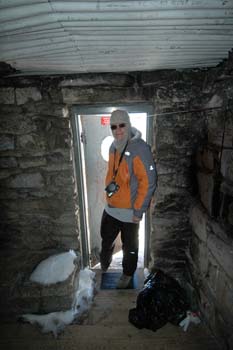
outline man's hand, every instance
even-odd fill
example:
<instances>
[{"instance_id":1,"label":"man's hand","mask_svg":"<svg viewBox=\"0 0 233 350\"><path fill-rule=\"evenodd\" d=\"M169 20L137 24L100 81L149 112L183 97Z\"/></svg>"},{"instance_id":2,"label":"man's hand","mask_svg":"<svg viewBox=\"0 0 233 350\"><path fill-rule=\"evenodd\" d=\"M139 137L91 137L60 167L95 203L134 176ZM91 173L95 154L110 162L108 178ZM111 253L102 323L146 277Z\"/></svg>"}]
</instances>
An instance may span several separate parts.
<instances>
[{"instance_id":1,"label":"man's hand","mask_svg":"<svg viewBox=\"0 0 233 350\"><path fill-rule=\"evenodd\" d=\"M141 220L141 218L135 216L134 215L132 219L134 223L139 223Z\"/></svg>"}]
</instances>

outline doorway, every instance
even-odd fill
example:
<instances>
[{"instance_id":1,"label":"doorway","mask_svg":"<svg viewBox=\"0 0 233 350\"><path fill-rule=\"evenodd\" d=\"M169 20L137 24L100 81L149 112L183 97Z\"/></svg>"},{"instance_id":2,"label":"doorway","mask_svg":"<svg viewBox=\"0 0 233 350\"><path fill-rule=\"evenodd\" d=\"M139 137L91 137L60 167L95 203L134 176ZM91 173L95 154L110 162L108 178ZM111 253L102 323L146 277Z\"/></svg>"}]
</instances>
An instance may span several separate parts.
<instances>
[{"instance_id":1,"label":"doorway","mask_svg":"<svg viewBox=\"0 0 233 350\"><path fill-rule=\"evenodd\" d=\"M118 109L125 109L129 114L132 125L142 132L142 138L150 144L151 142L151 124L149 115L152 115L152 106L145 104L136 104L132 105L102 106L85 106L73 108L72 126L74 145L74 153L76 181L78 195L78 204L80 211L80 226L81 230L80 237L82 261L83 267L88 266L92 268L99 268L99 255L101 247L101 239L99 230L101 218L105 203L105 194L104 190L105 175L107 170L108 152L110 145L113 140L110 128L110 116L113 110ZM147 213L140 224L139 237L139 254L138 267L144 267L148 266L149 231L150 223L148 214ZM120 268L122 254L120 238L117 240L112 263L110 268Z\"/></svg>"}]
</instances>

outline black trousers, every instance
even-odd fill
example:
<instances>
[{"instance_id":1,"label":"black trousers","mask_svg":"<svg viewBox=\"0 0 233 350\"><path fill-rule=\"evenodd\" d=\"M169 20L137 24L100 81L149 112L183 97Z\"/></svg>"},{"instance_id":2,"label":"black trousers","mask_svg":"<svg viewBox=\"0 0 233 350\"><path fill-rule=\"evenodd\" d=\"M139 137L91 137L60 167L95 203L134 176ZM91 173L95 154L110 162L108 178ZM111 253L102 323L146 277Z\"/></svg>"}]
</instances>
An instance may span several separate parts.
<instances>
[{"instance_id":1,"label":"black trousers","mask_svg":"<svg viewBox=\"0 0 233 350\"><path fill-rule=\"evenodd\" d=\"M139 244L138 239L139 224L123 222L116 219L109 215L104 210L102 217L101 223L101 227L102 249L100 255L100 261L103 268L108 268L112 260L112 256L114 249L115 245L115 241L120 231L121 232L121 236L123 255L122 265L124 274L129 276L133 275L137 267L138 257L138 248Z\"/></svg>"}]
</instances>

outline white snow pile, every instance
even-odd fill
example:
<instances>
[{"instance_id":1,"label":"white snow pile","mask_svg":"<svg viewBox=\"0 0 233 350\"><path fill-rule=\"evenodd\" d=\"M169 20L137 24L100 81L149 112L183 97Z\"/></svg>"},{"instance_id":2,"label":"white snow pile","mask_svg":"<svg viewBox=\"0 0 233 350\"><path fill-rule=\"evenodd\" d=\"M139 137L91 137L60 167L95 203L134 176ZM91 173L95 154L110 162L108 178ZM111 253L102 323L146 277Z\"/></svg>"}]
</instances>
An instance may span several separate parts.
<instances>
[{"instance_id":1,"label":"white snow pile","mask_svg":"<svg viewBox=\"0 0 233 350\"><path fill-rule=\"evenodd\" d=\"M74 318L74 314L73 310L67 310L69 311L65 311L55 312L43 315L30 314L26 314L22 315L22 320L27 321L32 324L37 324L40 326L43 333L47 333L52 332L55 337L57 337L60 332L64 330L65 326L71 323L73 323L72 322Z\"/></svg>"},{"instance_id":2,"label":"white snow pile","mask_svg":"<svg viewBox=\"0 0 233 350\"><path fill-rule=\"evenodd\" d=\"M71 275L75 267L74 260L78 257L72 249L68 252L62 253L55 255L49 257L41 262L36 268L31 275L29 279L33 282L36 282L44 285L48 285L63 281L67 279Z\"/></svg>"},{"instance_id":3,"label":"white snow pile","mask_svg":"<svg viewBox=\"0 0 233 350\"><path fill-rule=\"evenodd\" d=\"M42 333L47 333L52 332L55 337L64 329L66 325L71 324L76 319L89 309L93 301L95 284L95 273L86 267L85 269L79 271L78 282L78 287L74 299L72 308L66 311L54 312L42 315L30 314L26 314L22 315L22 319L31 323L32 324L38 324L42 329ZM52 256L41 263L32 275L34 275L33 280L47 285L52 283L51 280L56 282L64 280L64 276L68 277L73 270L71 263L76 256L74 252L70 251L69 253L60 254L57 256ZM55 269L55 266L61 267L61 273ZM54 272L54 276L51 276L52 271ZM67 266L63 266L63 264L67 264ZM46 276L50 275L50 277Z\"/></svg>"}]
</instances>

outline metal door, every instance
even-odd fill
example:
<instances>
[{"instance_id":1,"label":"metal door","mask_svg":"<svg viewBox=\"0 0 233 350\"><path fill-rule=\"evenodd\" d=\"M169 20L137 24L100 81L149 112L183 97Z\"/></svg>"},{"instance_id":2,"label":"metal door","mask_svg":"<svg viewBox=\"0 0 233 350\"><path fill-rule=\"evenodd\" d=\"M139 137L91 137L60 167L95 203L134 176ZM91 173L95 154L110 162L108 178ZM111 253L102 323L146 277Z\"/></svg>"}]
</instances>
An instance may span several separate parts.
<instances>
[{"instance_id":1,"label":"metal door","mask_svg":"<svg viewBox=\"0 0 233 350\"><path fill-rule=\"evenodd\" d=\"M81 132L83 144L85 164L85 171L88 207L87 210L89 225L89 241L91 265L95 265L99 259L99 253L101 245L100 228L101 219L105 203L105 195L104 191L105 183L105 177L107 169L107 163L106 152L108 156L108 149L107 144L111 145L112 137L110 132L109 123L110 115L80 115L80 119L82 131ZM107 146L103 149L104 145Z\"/></svg>"}]
</instances>

